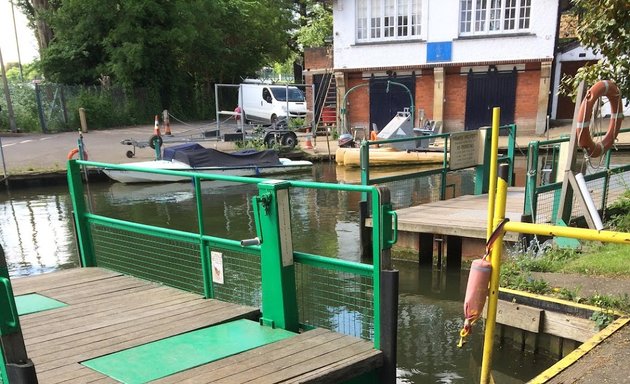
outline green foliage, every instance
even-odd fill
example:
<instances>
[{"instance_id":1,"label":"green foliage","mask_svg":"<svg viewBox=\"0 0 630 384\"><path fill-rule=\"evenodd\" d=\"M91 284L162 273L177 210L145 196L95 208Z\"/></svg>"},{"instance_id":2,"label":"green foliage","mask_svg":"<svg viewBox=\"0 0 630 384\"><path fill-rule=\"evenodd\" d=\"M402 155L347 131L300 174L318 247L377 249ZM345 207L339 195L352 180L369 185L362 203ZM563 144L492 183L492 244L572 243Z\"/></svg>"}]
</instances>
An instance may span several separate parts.
<instances>
[{"instance_id":1,"label":"green foliage","mask_svg":"<svg viewBox=\"0 0 630 384\"><path fill-rule=\"evenodd\" d=\"M525 291L540 294L546 294L551 292L551 288L547 282L541 279L534 279L529 272L522 270L516 263L506 263L501 267L500 282L500 286L512 289Z\"/></svg>"},{"instance_id":2,"label":"green foliage","mask_svg":"<svg viewBox=\"0 0 630 384\"><path fill-rule=\"evenodd\" d=\"M291 12L292 4L287 0L225 0L205 1L167 0L125 0L114 2L94 0L60 0L60 5L48 17L56 37L42 54L42 67L49 80L69 84L96 84L99 79L109 76L114 84L118 84L128 89L144 87L156 90L162 108L169 108L181 116L208 108L189 102L191 96L208 89L216 82L235 82L268 63L284 60L288 54L289 30L295 25Z\"/></svg>"},{"instance_id":3,"label":"green foliage","mask_svg":"<svg viewBox=\"0 0 630 384\"><path fill-rule=\"evenodd\" d=\"M9 87L11 100L18 130L24 132L39 131L39 126L38 113L34 89L34 85L27 83L11 83ZM0 112L0 129L4 130L8 130L9 125L6 101L3 88L0 88L0 107L3 109Z\"/></svg>"},{"instance_id":4,"label":"green foliage","mask_svg":"<svg viewBox=\"0 0 630 384\"><path fill-rule=\"evenodd\" d=\"M303 47L320 47L327 44L325 40L332 37L333 33L333 19L332 10L328 8L323 4L319 3L315 3L310 6L310 16L304 25L297 31L296 36L297 42Z\"/></svg>"},{"instance_id":5,"label":"green foliage","mask_svg":"<svg viewBox=\"0 0 630 384\"><path fill-rule=\"evenodd\" d=\"M627 244L606 244L604 245L591 245L589 250L584 252L580 257L570 261L559 270L560 272L571 273L579 273L589 275L616 276L630 276L630 250Z\"/></svg>"},{"instance_id":6,"label":"green foliage","mask_svg":"<svg viewBox=\"0 0 630 384\"><path fill-rule=\"evenodd\" d=\"M623 97L630 99L630 53L630 2L626 0L607 0L603 1L583 0L574 0L575 11L578 15L577 35L582 45L593 49L595 53L600 53L605 57L594 65L580 68L575 77L567 77L562 80L565 93L572 94L582 80L588 85L593 85L598 79L613 79L620 88Z\"/></svg>"},{"instance_id":7,"label":"green foliage","mask_svg":"<svg viewBox=\"0 0 630 384\"><path fill-rule=\"evenodd\" d=\"M605 328L609 325L614 321L614 314L609 311L596 311L591 315L590 320L595 321L595 329L599 331Z\"/></svg>"},{"instance_id":8,"label":"green foliage","mask_svg":"<svg viewBox=\"0 0 630 384\"><path fill-rule=\"evenodd\" d=\"M630 190L628 190L607 209L608 215L610 217L607 223L613 230L624 232L630 232Z\"/></svg>"}]
</instances>

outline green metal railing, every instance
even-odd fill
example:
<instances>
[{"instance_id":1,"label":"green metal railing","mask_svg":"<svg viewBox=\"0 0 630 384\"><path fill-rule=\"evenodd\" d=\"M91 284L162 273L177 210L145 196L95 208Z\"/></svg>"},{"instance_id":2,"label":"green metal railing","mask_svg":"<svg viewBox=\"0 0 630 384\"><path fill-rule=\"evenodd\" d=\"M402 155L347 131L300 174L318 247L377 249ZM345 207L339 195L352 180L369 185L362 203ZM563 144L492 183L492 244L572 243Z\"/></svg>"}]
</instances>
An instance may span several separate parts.
<instances>
[{"instance_id":1,"label":"green metal railing","mask_svg":"<svg viewBox=\"0 0 630 384\"><path fill-rule=\"evenodd\" d=\"M469 168L475 170L475 176L469 176L459 170L451 170L449 166L449 153L452 133L447 133L407 138L372 141L362 141L360 149L361 184L366 186L378 184L389 187L392 197L392 201L396 209L403 208L419 204L467 194L482 194L488 192L488 178L490 159L491 128L484 128L486 133L483 145L483 161L481 165L472 166ZM409 166L410 171L393 176L381 177L371 177L371 169L369 165L370 147L405 142L417 142L423 140L433 141L437 139L444 139L442 150L443 158L441 166L436 166L435 168L418 171ZM500 163L507 163L509 167L509 182L511 186L513 170L516 140L516 125L499 126L500 131L507 131L508 143L505 153L497 158ZM412 185L422 185L426 183L430 188L415 188L416 191L424 191L427 193L413 196L409 193ZM474 183L461 183L456 179L474 177ZM471 189L467 189L466 185L472 185Z\"/></svg>"},{"instance_id":2,"label":"green metal railing","mask_svg":"<svg viewBox=\"0 0 630 384\"><path fill-rule=\"evenodd\" d=\"M191 172L155 170L71 159L68 164L68 180L73 203L82 267L101 266L201 294L207 297L262 308L264 312L261 322L291 329L294 322L298 320L301 327L322 327L373 341L375 348L380 347L381 295L380 275L383 268L381 254L392 242L392 209L383 207L380 189L372 186L333 184L299 181L271 182L265 179L206 174ZM282 213L277 208L283 192L294 188L301 188L361 193L370 196L371 209L374 214L372 264L367 264L335 258L292 251L293 264L286 265L282 258L284 252L280 224ZM195 186L198 227L197 232L188 232L107 217L89 212L86 207L84 190L80 174L80 167L147 172L191 177ZM201 180L217 180L258 185L259 194L253 198L253 205L257 237L263 241L258 245L243 246L240 241L215 237L207 234L203 214L200 184ZM224 272L224 284L213 283L211 259L216 252L221 253Z\"/></svg>"},{"instance_id":3,"label":"green metal railing","mask_svg":"<svg viewBox=\"0 0 630 384\"><path fill-rule=\"evenodd\" d=\"M561 175L557 170L565 164L559 164L560 158L561 145L567 145L571 138L567 136L556 139L530 142L528 148L527 166L523 215L531 218L533 223L556 223L562 187ZM615 165L615 152L611 149L601 158L601 163L594 167L585 167L587 172L584 177L594 203L599 210L604 211L608 205L630 188L630 165ZM584 216L584 209L574 196L568 215L573 219ZM630 132L630 129L623 129L619 132Z\"/></svg>"}]
</instances>

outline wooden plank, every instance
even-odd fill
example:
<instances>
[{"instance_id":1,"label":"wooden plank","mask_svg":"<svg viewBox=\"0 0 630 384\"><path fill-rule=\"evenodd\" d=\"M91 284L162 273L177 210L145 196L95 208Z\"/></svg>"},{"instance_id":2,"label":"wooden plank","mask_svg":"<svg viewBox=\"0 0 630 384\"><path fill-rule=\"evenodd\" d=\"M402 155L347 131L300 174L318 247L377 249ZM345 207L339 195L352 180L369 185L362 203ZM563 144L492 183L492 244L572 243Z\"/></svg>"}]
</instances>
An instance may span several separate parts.
<instances>
[{"instance_id":1,"label":"wooden plank","mask_svg":"<svg viewBox=\"0 0 630 384\"><path fill-rule=\"evenodd\" d=\"M349 336L345 336L326 343L318 345L317 347L301 351L289 356L274 360L253 369L241 370L229 377L217 380L212 380L207 382L219 384L229 384L237 382L243 382L254 381L258 383L274 382L273 379L277 382L291 378L295 376L295 365L305 368L308 361L317 362L317 367L308 369L311 370L322 367L319 363L324 360L326 355L343 348L347 348L353 344L361 342L361 340Z\"/></svg>"},{"instance_id":2,"label":"wooden plank","mask_svg":"<svg viewBox=\"0 0 630 384\"><path fill-rule=\"evenodd\" d=\"M516 303L509 302L504 300L499 300L498 302L496 322L499 323L530 332L535 333L540 333L542 317L544 311L542 309L531 307Z\"/></svg>"},{"instance_id":3,"label":"wooden plank","mask_svg":"<svg viewBox=\"0 0 630 384\"><path fill-rule=\"evenodd\" d=\"M584 342L597 333L596 332L593 321L586 319L579 318L555 312L545 311L542 332L568 339L575 340L580 342Z\"/></svg>"},{"instance_id":4,"label":"wooden plank","mask_svg":"<svg viewBox=\"0 0 630 384\"><path fill-rule=\"evenodd\" d=\"M212 377L212 381L232 376L235 371L251 369L255 369L271 361L293 355L299 352L314 348L322 344L341 338L343 335L322 329L316 329L296 336L290 339L286 339L257 349L252 351L248 351L225 359L201 366L191 370L177 374L155 381L155 383L167 384L184 383L196 383L203 382L203 377Z\"/></svg>"},{"instance_id":5,"label":"wooden plank","mask_svg":"<svg viewBox=\"0 0 630 384\"><path fill-rule=\"evenodd\" d=\"M325 383L336 383L343 382L369 372L373 371L375 367L380 367L383 363L383 356L381 352L376 350L372 350L355 355L349 358L338 361L319 369L314 370L306 374L298 376L284 382L286 383L304 383L306 382L314 384Z\"/></svg>"},{"instance_id":6,"label":"wooden plank","mask_svg":"<svg viewBox=\"0 0 630 384\"><path fill-rule=\"evenodd\" d=\"M38 291L53 287L73 286L88 281L96 281L110 278L120 276L120 273L98 268L77 268L73 269L65 270L40 275L17 278L11 280L13 289L15 295L19 295L38 292Z\"/></svg>"}]
</instances>

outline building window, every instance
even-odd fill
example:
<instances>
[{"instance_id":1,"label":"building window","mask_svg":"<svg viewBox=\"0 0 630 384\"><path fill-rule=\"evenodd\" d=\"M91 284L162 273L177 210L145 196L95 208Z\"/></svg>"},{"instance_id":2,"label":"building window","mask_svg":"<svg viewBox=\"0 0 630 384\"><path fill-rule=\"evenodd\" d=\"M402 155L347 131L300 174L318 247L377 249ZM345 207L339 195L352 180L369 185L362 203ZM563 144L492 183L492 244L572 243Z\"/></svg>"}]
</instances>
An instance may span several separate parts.
<instances>
[{"instance_id":1,"label":"building window","mask_svg":"<svg viewBox=\"0 0 630 384\"><path fill-rule=\"evenodd\" d=\"M524 31L528 31L530 26L531 0L460 0L460 36L508 33Z\"/></svg>"},{"instance_id":2,"label":"building window","mask_svg":"<svg viewBox=\"0 0 630 384\"><path fill-rule=\"evenodd\" d=\"M356 16L357 14L356 35L357 41L361 42L380 41L419 38L422 32L421 14L422 8L422 0L357 0Z\"/></svg>"}]
</instances>

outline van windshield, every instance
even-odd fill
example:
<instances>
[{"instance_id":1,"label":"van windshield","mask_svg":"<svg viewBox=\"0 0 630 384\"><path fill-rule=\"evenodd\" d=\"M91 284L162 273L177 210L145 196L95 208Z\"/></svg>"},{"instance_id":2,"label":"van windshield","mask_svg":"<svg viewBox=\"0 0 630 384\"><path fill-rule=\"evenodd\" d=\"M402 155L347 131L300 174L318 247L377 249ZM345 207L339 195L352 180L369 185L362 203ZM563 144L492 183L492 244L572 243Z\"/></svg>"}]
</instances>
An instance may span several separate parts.
<instances>
[{"instance_id":1,"label":"van windshield","mask_svg":"<svg viewBox=\"0 0 630 384\"><path fill-rule=\"evenodd\" d=\"M297 88L293 88L289 87L288 89L284 87L275 87L271 89L273 95L276 100L286 102L287 100L287 90L288 92L288 102L304 102L305 98L303 92Z\"/></svg>"}]
</instances>

